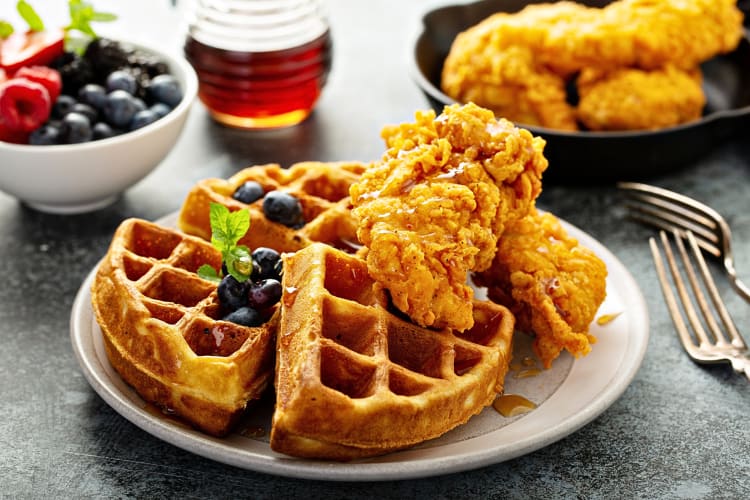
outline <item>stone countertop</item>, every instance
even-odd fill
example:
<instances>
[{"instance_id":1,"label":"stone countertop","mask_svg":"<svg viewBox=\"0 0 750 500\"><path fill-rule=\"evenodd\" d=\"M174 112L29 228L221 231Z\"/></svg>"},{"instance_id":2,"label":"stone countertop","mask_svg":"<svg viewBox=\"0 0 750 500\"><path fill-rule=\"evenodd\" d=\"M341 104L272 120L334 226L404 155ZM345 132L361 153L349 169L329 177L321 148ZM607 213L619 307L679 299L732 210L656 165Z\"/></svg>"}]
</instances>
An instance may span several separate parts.
<instances>
[{"instance_id":1,"label":"stone countertop","mask_svg":"<svg viewBox=\"0 0 750 500\"><path fill-rule=\"evenodd\" d=\"M39 213L0 193L0 325L5 344L0 351L0 472L1 496L12 498L162 498L207 497L404 498L741 498L750 490L750 384L726 366L702 367L691 362L681 348L660 292L646 240L655 232L628 220L613 185L546 185L538 204L597 238L620 259L637 280L649 305L650 339L643 364L625 393L600 416L570 436L528 455L477 470L424 479L392 482L348 483L286 479L227 466L176 448L137 428L110 408L88 385L72 352L69 334L70 306L84 278L105 252L115 227L126 217L158 218L177 209L191 185L205 176L225 177L250 164L277 162L285 165L304 160L372 160L383 152L378 130L385 124L411 121L414 111L429 106L407 74L407 53L420 16L433 2L354 2L328 1L335 47L334 69L315 113L294 129L251 133L223 128L213 123L200 103L195 104L181 139L159 168L110 207L90 214L64 216ZM722 144L674 173L650 178L649 182L699 198L726 215L736 237L737 268L746 280L750 278L750 145L745 137ZM179 49L179 32L159 32L158 22L175 15L166 4L160 12L137 26L140 36L159 38ZM140 0L126 3L97 1L98 8L120 13L123 26L138 21L153 3ZM736 297L722 278L718 284L738 325L749 338L750 307Z\"/></svg>"}]
</instances>

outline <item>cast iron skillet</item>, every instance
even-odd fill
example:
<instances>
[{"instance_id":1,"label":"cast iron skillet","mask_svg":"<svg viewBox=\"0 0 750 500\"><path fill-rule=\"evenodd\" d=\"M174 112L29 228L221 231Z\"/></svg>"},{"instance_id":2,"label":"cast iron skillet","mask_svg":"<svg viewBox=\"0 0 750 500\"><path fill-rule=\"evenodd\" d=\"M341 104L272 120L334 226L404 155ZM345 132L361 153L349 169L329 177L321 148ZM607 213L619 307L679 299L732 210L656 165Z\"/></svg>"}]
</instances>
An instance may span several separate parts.
<instances>
[{"instance_id":1,"label":"cast iron skillet","mask_svg":"<svg viewBox=\"0 0 750 500\"><path fill-rule=\"evenodd\" d=\"M551 163L544 178L562 182L608 182L618 180L637 180L676 170L706 154L723 141L737 134L747 135L750 124L750 36L745 29L743 40L734 52L711 59L702 65L707 103L701 120L657 131L610 132L567 132L541 127L517 124L546 139L545 155ZM448 6L427 12L423 18L423 30L418 35L413 52L412 71L414 78L436 112L442 111L444 105L456 102L441 91L439 85L443 62L456 35L492 14L499 11L516 12L529 3L541 3L542 0L483 0L473 3ZM600 7L611 2L588 0L579 3Z\"/></svg>"}]
</instances>

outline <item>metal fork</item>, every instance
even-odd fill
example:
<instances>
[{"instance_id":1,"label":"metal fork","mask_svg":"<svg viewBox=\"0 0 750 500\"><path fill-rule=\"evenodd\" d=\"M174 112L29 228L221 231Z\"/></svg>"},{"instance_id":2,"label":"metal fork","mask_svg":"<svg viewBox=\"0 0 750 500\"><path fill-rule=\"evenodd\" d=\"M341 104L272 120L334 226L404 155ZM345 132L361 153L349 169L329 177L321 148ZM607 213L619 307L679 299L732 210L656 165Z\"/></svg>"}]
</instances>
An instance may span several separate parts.
<instances>
[{"instance_id":1,"label":"metal fork","mask_svg":"<svg viewBox=\"0 0 750 500\"><path fill-rule=\"evenodd\" d=\"M667 230L688 230L694 233L699 246L706 252L720 260L734 288L746 301L750 302L750 288L737 277L731 245L731 233L728 223L717 211L689 197L662 188L640 183L622 182L617 185L628 197L626 205L631 211L631 217L642 222Z\"/></svg>"},{"instance_id":2,"label":"metal fork","mask_svg":"<svg viewBox=\"0 0 750 500\"><path fill-rule=\"evenodd\" d=\"M696 238L692 232L675 230L672 233L682 264L682 268L689 282L692 299L681 273L666 231L660 231L660 238L675 288L679 297L680 308L669 281L657 242L653 237L649 241L651 250L664 298L683 346L687 353L695 362L704 364L730 362L735 372L744 373L750 381L750 352L730 316L717 290ZM703 283L703 288L699 283L693 260L697 263ZM704 288L710 297L714 308L709 305L704 295ZM692 301L696 302L703 318L702 322ZM692 328L694 335L691 335L688 325ZM682 312L687 316L687 324ZM687 241L690 253L685 245Z\"/></svg>"}]
</instances>

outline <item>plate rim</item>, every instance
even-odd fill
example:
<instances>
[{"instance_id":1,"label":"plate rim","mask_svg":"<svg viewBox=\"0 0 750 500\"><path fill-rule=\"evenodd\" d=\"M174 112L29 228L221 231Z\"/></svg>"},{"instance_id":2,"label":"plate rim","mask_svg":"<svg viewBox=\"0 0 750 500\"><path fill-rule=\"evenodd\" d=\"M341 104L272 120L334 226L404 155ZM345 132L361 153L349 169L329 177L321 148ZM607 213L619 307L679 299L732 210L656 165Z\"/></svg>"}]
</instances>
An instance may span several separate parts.
<instances>
[{"instance_id":1,"label":"plate rim","mask_svg":"<svg viewBox=\"0 0 750 500\"><path fill-rule=\"evenodd\" d=\"M634 277L612 252L590 235L561 219L563 225L570 235L592 250L607 263L608 280L616 280L627 293L621 299L629 305L628 316L632 321L629 325L627 347L604 389L592 394L587 405L543 431L508 444L497 444L478 450L464 449L487 435L476 436L459 442L428 449L449 447L463 449L459 452L442 456L390 461L377 461L383 457L358 462L336 462L299 459L282 455L268 449L261 453L231 446L226 439L215 438L176 424L168 418L158 418L143 408L138 408L113 383L95 351L94 328L89 328L95 321L91 304L90 288L99 263L88 273L76 295L71 312L70 334L73 351L85 377L96 393L114 410L133 424L157 438L185 450L215 461L253 471L291 478L336 481L374 481L414 479L467 471L502 462L533 452L566 437L595 419L615 402L628 387L638 371L645 355L649 336L649 315L646 301ZM550 396L549 400L560 394L571 379L576 363L561 384ZM419 455L424 450L411 449L389 454L384 457ZM176 218L176 212L158 219L157 223L168 224ZM512 432L513 423L489 433Z\"/></svg>"}]
</instances>

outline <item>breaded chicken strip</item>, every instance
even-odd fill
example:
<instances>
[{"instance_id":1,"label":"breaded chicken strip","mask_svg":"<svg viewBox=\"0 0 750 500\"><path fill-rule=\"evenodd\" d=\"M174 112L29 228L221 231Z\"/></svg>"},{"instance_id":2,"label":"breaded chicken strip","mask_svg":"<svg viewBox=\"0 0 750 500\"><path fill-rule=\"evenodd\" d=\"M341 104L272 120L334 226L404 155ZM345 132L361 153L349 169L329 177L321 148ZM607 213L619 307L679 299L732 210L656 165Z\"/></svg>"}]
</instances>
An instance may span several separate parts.
<instances>
[{"instance_id":1,"label":"breaded chicken strip","mask_svg":"<svg viewBox=\"0 0 750 500\"><path fill-rule=\"evenodd\" d=\"M573 19L569 32L564 33L555 28L548 40L548 46L566 47L563 54L547 51L541 56L543 61L556 61L555 64L573 71L587 67L615 66L622 67L637 67L643 69L657 69L670 64L689 71L718 54L729 52L737 46L743 34L743 17L734 0L619 0L601 9L601 16L591 25L575 26Z\"/></svg>"},{"instance_id":2,"label":"breaded chicken strip","mask_svg":"<svg viewBox=\"0 0 750 500\"><path fill-rule=\"evenodd\" d=\"M587 7L569 1L529 5L516 14L496 13L458 36L451 51L463 52L465 47L471 47L473 53L458 58L462 64L479 64L484 69L492 69L496 57L509 47L518 46L531 49L537 64L565 77L588 67L604 68L633 67L644 69L657 69L669 64L685 69L691 69L714 56L734 50L743 34L743 16L733 0L619 0L600 9ZM463 39L475 37L487 43L477 52L478 46L467 45ZM481 81L487 71L477 71L477 80ZM451 72L458 70L448 66L444 71Z\"/></svg>"},{"instance_id":3,"label":"breaded chicken strip","mask_svg":"<svg viewBox=\"0 0 750 500\"><path fill-rule=\"evenodd\" d=\"M493 111L496 115L520 123L564 130L577 130L575 110L566 100L566 83L563 78L535 62L533 53L528 47L510 46L498 51L491 59L482 59L482 51L492 43L492 30L485 30L481 33L462 34L454 41L454 47L445 63L442 83L445 93L461 102L474 102Z\"/></svg>"},{"instance_id":4,"label":"breaded chicken strip","mask_svg":"<svg viewBox=\"0 0 750 500\"><path fill-rule=\"evenodd\" d=\"M568 1L529 5L519 12L495 14L457 36L445 61L441 77L441 86L445 93L460 102L473 102L494 110L498 115L518 123L567 130L576 129L575 110L566 100L566 82L580 72L590 68L607 71L623 68L658 70L670 66L691 72L701 63L719 54L734 50L743 35L743 16L733 0L620 0L601 8L590 8ZM691 86L687 98L689 107L694 103Z\"/></svg>"},{"instance_id":5,"label":"breaded chicken strip","mask_svg":"<svg viewBox=\"0 0 750 500\"><path fill-rule=\"evenodd\" d=\"M467 272L485 270L491 263L497 248L497 239L508 221L525 216L541 190L541 177L548 164L543 155L544 141L504 120L496 120L492 112L472 104L448 106L437 119L433 111L417 112L415 122L384 128L382 134L388 148L381 160L367 168L360 181L352 185L350 193L354 208L352 212L358 223L358 238L366 248L364 252L370 275L388 289L394 305L421 326L448 327L462 331L473 325L471 300L473 293L467 282Z\"/></svg>"},{"instance_id":6,"label":"breaded chicken strip","mask_svg":"<svg viewBox=\"0 0 750 500\"><path fill-rule=\"evenodd\" d=\"M529 215L521 219L509 222L498 244L498 250L490 268L474 276L475 282L481 286L487 286L490 299L506 306L514 313L518 329L535 335L534 350L547 369L564 348L575 356L588 354L595 339L589 332L589 327L606 295L606 266L592 251L580 245L577 240L569 236L556 218L548 213L540 213L534 207Z\"/></svg>"},{"instance_id":7,"label":"breaded chicken strip","mask_svg":"<svg viewBox=\"0 0 750 500\"><path fill-rule=\"evenodd\" d=\"M579 96L578 111L579 120L590 130L603 131L660 129L699 119L706 101L701 85L701 74L699 70L688 72L669 66L661 70L647 71L629 68L609 71L602 71L591 69L584 70L579 77L577 83Z\"/></svg>"}]
</instances>

